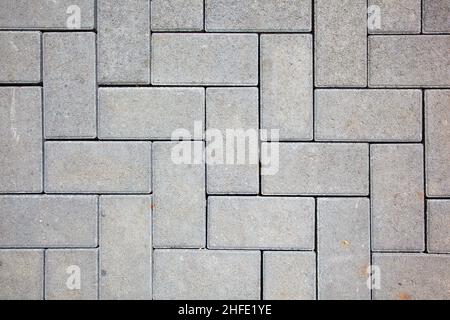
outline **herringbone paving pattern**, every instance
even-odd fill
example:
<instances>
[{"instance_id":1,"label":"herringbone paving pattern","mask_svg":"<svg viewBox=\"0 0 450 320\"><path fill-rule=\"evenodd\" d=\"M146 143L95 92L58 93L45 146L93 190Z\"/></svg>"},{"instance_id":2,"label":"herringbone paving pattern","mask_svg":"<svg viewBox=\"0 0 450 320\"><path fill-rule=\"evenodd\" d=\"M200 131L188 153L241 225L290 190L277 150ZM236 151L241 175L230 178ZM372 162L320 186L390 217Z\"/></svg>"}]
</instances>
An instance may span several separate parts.
<instances>
[{"instance_id":1,"label":"herringbone paving pattern","mask_svg":"<svg viewBox=\"0 0 450 320\"><path fill-rule=\"evenodd\" d=\"M0 299L450 299L450 0L0 0ZM239 155L240 147L255 147L256 161L250 153L244 162L229 161L228 154ZM242 131L247 142L226 147L230 139L226 133ZM177 161L179 155L187 152L189 161Z\"/></svg>"}]
</instances>

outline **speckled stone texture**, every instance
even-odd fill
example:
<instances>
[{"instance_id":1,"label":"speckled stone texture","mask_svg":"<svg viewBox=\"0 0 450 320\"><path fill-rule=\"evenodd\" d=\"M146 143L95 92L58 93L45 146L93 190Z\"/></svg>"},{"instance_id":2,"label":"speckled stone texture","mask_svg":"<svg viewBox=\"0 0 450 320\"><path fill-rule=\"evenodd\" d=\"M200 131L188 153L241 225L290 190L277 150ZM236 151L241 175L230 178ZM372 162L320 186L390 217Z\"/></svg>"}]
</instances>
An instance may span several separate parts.
<instances>
[{"instance_id":1,"label":"speckled stone texture","mask_svg":"<svg viewBox=\"0 0 450 320\"><path fill-rule=\"evenodd\" d=\"M97 300L173 299L226 300L309 300L450 299L450 0L0 0L0 299Z\"/></svg>"}]
</instances>

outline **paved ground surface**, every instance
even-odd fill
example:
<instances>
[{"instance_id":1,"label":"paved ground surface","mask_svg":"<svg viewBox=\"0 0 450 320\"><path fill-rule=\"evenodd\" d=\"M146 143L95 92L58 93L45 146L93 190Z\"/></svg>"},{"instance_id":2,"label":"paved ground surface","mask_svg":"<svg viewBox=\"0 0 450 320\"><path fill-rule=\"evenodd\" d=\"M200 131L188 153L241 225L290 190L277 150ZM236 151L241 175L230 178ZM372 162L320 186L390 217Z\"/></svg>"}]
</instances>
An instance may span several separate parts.
<instances>
[{"instance_id":1,"label":"paved ground surface","mask_svg":"<svg viewBox=\"0 0 450 320\"><path fill-rule=\"evenodd\" d=\"M450 299L450 0L97 0L0 0L0 299L10 299ZM274 137L257 134L257 147L279 151L277 173L264 174L264 163L206 165L204 160L182 164L173 162L173 151L182 145L207 154L205 129L279 129L279 144ZM171 140L172 133L180 127L192 133L183 144Z\"/></svg>"}]
</instances>

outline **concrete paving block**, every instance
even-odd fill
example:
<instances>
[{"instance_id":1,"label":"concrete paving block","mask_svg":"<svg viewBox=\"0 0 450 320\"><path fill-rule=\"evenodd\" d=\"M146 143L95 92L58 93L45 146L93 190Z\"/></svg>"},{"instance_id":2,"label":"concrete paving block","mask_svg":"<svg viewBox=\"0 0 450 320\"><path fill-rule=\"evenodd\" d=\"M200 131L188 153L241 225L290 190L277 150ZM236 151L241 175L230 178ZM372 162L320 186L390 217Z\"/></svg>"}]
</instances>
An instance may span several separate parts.
<instances>
[{"instance_id":1,"label":"concrete paving block","mask_svg":"<svg viewBox=\"0 0 450 320\"><path fill-rule=\"evenodd\" d=\"M45 33L43 37L43 65L45 134L46 138L96 138L96 99L96 77L95 34L85 32L81 33Z\"/></svg>"},{"instance_id":2,"label":"concrete paving block","mask_svg":"<svg viewBox=\"0 0 450 320\"><path fill-rule=\"evenodd\" d=\"M261 35L260 63L261 71L261 128L266 129L280 129L280 140L313 140L313 106L312 35L292 35L288 34L278 35Z\"/></svg>"},{"instance_id":3,"label":"concrete paving block","mask_svg":"<svg viewBox=\"0 0 450 320\"><path fill-rule=\"evenodd\" d=\"M76 195L70 196L48 195L5 195L0 197L0 237L0 247L93 247L97 246L97 197Z\"/></svg>"},{"instance_id":4,"label":"concrete paving block","mask_svg":"<svg viewBox=\"0 0 450 320\"><path fill-rule=\"evenodd\" d=\"M372 223L372 249L383 251L422 251L424 247L424 194L423 185L424 181L423 164L423 146L419 144L411 144L405 145L394 144L390 145L371 145L371 191Z\"/></svg>"},{"instance_id":5,"label":"concrete paving block","mask_svg":"<svg viewBox=\"0 0 450 320\"><path fill-rule=\"evenodd\" d=\"M161 34L155 33L152 37L152 84L161 85L206 85L210 86L221 85L241 85L256 86L258 82L258 36L254 34L187 34L165 33Z\"/></svg>"},{"instance_id":6,"label":"concrete paving block","mask_svg":"<svg viewBox=\"0 0 450 320\"><path fill-rule=\"evenodd\" d=\"M45 300L96 300L98 295L98 249L71 249L67 250L53 249L45 250Z\"/></svg>"},{"instance_id":7,"label":"concrete paving block","mask_svg":"<svg viewBox=\"0 0 450 320\"><path fill-rule=\"evenodd\" d=\"M446 197L450 196L450 108L450 90L427 90L425 93L425 126L426 130L425 134L426 170L426 186L427 196L432 197Z\"/></svg>"},{"instance_id":8,"label":"concrete paving block","mask_svg":"<svg viewBox=\"0 0 450 320\"><path fill-rule=\"evenodd\" d=\"M367 285L368 274L367 269L370 264L370 222L369 199L360 198L329 199L318 199L317 207L318 223L317 231L318 235L318 295L321 300L340 299L370 300L370 290Z\"/></svg>"},{"instance_id":9,"label":"concrete paving block","mask_svg":"<svg viewBox=\"0 0 450 320\"><path fill-rule=\"evenodd\" d=\"M62 30L70 29L89 30L94 29L95 21L94 9L95 5L95 0L25 0L2 0L0 3L0 29L37 29L41 30L64 29Z\"/></svg>"},{"instance_id":10,"label":"concrete paving block","mask_svg":"<svg viewBox=\"0 0 450 320\"><path fill-rule=\"evenodd\" d=\"M41 88L35 87L1 87L0 93L0 193L38 193L42 191L42 126L41 103Z\"/></svg>"},{"instance_id":11,"label":"concrete paving block","mask_svg":"<svg viewBox=\"0 0 450 320\"><path fill-rule=\"evenodd\" d=\"M315 85L319 87L365 87L367 84L367 0L315 0L314 4L315 20L315 27L314 31L315 37Z\"/></svg>"},{"instance_id":12,"label":"concrete paving block","mask_svg":"<svg viewBox=\"0 0 450 320\"><path fill-rule=\"evenodd\" d=\"M275 197L208 197L208 248L221 249L259 249L314 250L315 211L313 198Z\"/></svg>"},{"instance_id":13,"label":"concrete paving block","mask_svg":"<svg viewBox=\"0 0 450 320\"><path fill-rule=\"evenodd\" d=\"M369 18L368 31L372 34L388 34L392 33L399 34L417 34L421 32L421 0L368 0L369 9L369 13L379 16L372 16ZM377 22L379 18L380 23ZM379 9L379 11L374 11Z\"/></svg>"},{"instance_id":14,"label":"concrete paving block","mask_svg":"<svg viewBox=\"0 0 450 320\"><path fill-rule=\"evenodd\" d=\"M369 149L367 144L323 143L279 143L279 171L274 175L262 175L262 194L267 195L358 195L364 196L368 194L369 190ZM262 153L266 153L267 143L262 143Z\"/></svg>"},{"instance_id":15,"label":"concrete paving block","mask_svg":"<svg viewBox=\"0 0 450 320\"><path fill-rule=\"evenodd\" d=\"M112 300L133 299L151 299L152 292L152 196L100 196L100 243L99 247L100 291L100 299Z\"/></svg>"},{"instance_id":16,"label":"concrete paving block","mask_svg":"<svg viewBox=\"0 0 450 320\"><path fill-rule=\"evenodd\" d=\"M207 141L212 141L207 144L211 160L207 164L207 187L208 193L221 194L257 194L259 190L259 121L258 116L259 112L258 93L258 88L207 88L206 97L207 130L212 130L213 135L207 134ZM216 130L220 130L220 135L222 139L221 150L223 151L221 156L215 148L216 144L221 143ZM234 130L237 137L227 134L227 130ZM240 141L247 147L241 152L239 145ZM228 148L234 152L228 153Z\"/></svg>"},{"instance_id":17,"label":"concrete paving block","mask_svg":"<svg viewBox=\"0 0 450 320\"><path fill-rule=\"evenodd\" d=\"M450 49L450 36L438 35L407 35L403 36L369 36L369 86L374 87L446 87L450 86L450 56L448 53Z\"/></svg>"},{"instance_id":18,"label":"concrete paving block","mask_svg":"<svg viewBox=\"0 0 450 320\"><path fill-rule=\"evenodd\" d=\"M263 299L268 300L315 300L316 296L316 254L313 252L280 252L272 251L263 253Z\"/></svg>"},{"instance_id":19,"label":"concrete paving block","mask_svg":"<svg viewBox=\"0 0 450 320\"><path fill-rule=\"evenodd\" d=\"M373 256L373 264L379 268L380 274L380 289L372 291L374 300L450 300L450 256L444 255L400 253L375 253Z\"/></svg>"},{"instance_id":20,"label":"concrete paving block","mask_svg":"<svg viewBox=\"0 0 450 320\"><path fill-rule=\"evenodd\" d=\"M97 26L98 36L97 40L98 50L98 71L99 83L104 84L148 84L150 80L150 1L146 0L97 0Z\"/></svg>"},{"instance_id":21,"label":"concrete paving block","mask_svg":"<svg viewBox=\"0 0 450 320\"><path fill-rule=\"evenodd\" d=\"M153 239L154 247L171 247L196 248L205 247L206 235L206 203L205 180L205 164L201 157L204 152L204 142L154 142L153 147L153 169L154 175L153 179L154 201L154 234ZM192 161L195 155L200 156L200 161L196 163L192 162L185 164L174 161L174 155L177 155L179 150L192 153Z\"/></svg>"},{"instance_id":22,"label":"concrete paving block","mask_svg":"<svg viewBox=\"0 0 450 320\"><path fill-rule=\"evenodd\" d=\"M45 192L50 193L151 193L151 143L143 142L45 142Z\"/></svg>"},{"instance_id":23,"label":"concrete paving block","mask_svg":"<svg viewBox=\"0 0 450 320\"><path fill-rule=\"evenodd\" d=\"M174 300L256 300L260 298L260 267L261 255L259 251L205 250L154 250L154 286L153 299Z\"/></svg>"},{"instance_id":24,"label":"concrete paving block","mask_svg":"<svg viewBox=\"0 0 450 320\"><path fill-rule=\"evenodd\" d=\"M450 253L450 200L427 200L427 224L428 222L427 232L428 252L437 253Z\"/></svg>"},{"instance_id":25,"label":"concrete paving block","mask_svg":"<svg viewBox=\"0 0 450 320\"><path fill-rule=\"evenodd\" d=\"M411 141L420 142L422 138L422 94L420 90L339 90L315 90L315 140L336 141Z\"/></svg>"},{"instance_id":26,"label":"concrete paving block","mask_svg":"<svg viewBox=\"0 0 450 320\"><path fill-rule=\"evenodd\" d=\"M42 300L44 291L43 285L44 283L44 250L10 250L0 250L0 300Z\"/></svg>"},{"instance_id":27,"label":"concrete paving block","mask_svg":"<svg viewBox=\"0 0 450 320\"><path fill-rule=\"evenodd\" d=\"M423 0L423 33L439 33L450 32L450 0Z\"/></svg>"},{"instance_id":28,"label":"concrete paving block","mask_svg":"<svg viewBox=\"0 0 450 320\"><path fill-rule=\"evenodd\" d=\"M153 0L151 3L151 23L152 31L199 31L203 30L203 17L204 7L203 9L204 1L202 0Z\"/></svg>"},{"instance_id":29,"label":"concrete paving block","mask_svg":"<svg viewBox=\"0 0 450 320\"><path fill-rule=\"evenodd\" d=\"M0 55L2 58L0 61L0 83L37 83L41 81L41 32L14 32L0 31Z\"/></svg>"},{"instance_id":30,"label":"concrete paving block","mask_svg":"<svg viewBox=\"0 0 450 320\"><path fill-rule=\"evenodd\" d=\"M206 31L213 31L242 32L261 32L265 31L272 32L304 32L311 31L312 0L293 0L289 1L267 0L251 1L253 0L206 0L206 6L205 10L206 18Z\"/></svg>"},{"instance_id":31,"label":"concrete paving block","mask_svg":"<svg viewBox=\"0 0 450 320\"><path fill-rule=\"evenodd\" d=\"M205 113L205 94L203 88L99 88L99 139L170 139L173 132L177 129L187 129L191 134L190 139L202 140L203 136L203 127L198 133L194 126L195 122L204 123Z\"/></svg>"}]
</instances>

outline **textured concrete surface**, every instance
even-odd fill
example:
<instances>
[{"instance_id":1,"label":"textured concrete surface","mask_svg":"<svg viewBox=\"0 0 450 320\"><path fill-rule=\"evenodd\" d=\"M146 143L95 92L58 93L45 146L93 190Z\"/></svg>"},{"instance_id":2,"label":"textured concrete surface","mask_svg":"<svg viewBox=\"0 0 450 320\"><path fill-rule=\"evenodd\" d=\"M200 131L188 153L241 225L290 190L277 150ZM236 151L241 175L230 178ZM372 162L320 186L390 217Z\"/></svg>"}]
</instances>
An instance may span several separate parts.
<instances>
[{"instance_id":1,"label":"textured concrete surface","mask_svg":"<svg viewBox=\"0 0 450 320\"><path fill-rule=\"evenodd\" d=\"M174 142L157 142L153 144L153 165L154 175L153 179L155 207L154 208L154 224L153 228L154 234L153 239L155 247L192 247L199 248L205 246L206 230L206 207L205 164L202 160L199 164L176 164L171 161L173 147L177 144ZM204 146L203 142L183 142L182 146L192 147L193 151L199 150L202 155Z\"/></svg>"},{"instance_id":2,"label":"textured concrete surface","mask_svg":"<svg viewBox=\"0 0 450 320\"><path fill-rule=\"evenodd\" d=\"M45 251L45 298L48 300L95 300L98 296L98 249L50 249ZM68 275L75 275L79 269L80 280L79 284L74 281L68 281ZM74 266L80 268L75 270Z\"/></svg>"},{"instance_id":3,"label":"textured concrete surface","mask_svg":"<svg viewBox=\"0 0 450 320\"><path fill-rule=\"evenodd\" d=\"M208 247L225 249L234 248L259 249L281 249L312 250L314 246L314 198L250 197L208 197Z\"/></svg>"},{"instance_id":4,"label":"textured concrete surface","mask_svg":"<svg viewBox=\"0 0 450 320\"><path fill-rule=\"evenodd\" d=\"M152 31L199 31L203 30L203 20L204 0L151 0L151 25Z\"/></svg>"},{"instance_id":5,"label":"textured concrete surface","mask_svg":"<svg viewBox=\"0 0 450 320\"><path fill-rule=\"evenodd\" d=\"M96 138L96 66L95 43L95 33L84 33L45 33L43 37L43 80L45 132L46 138Z\"/></svg>"},{"instance_id":6,"label":"textured concrete surface","mask_svg":"<svg viewBox=\"0 0 450 320\"><path fill-rule=\"evenodd\" d=\"M263 298L267 300L314 300L316 296L316 256L314 252L284 251L266 251L263 256L263 277L264 285Z\"/></svg>"},{"instance_id":7,"label":"textured concrete surface","mask_svg":"<svg viewBox=\"0 0 450 320\"><path fill-rule=\"evenodd\" d=\"M280 161L279 172L275 175L262 176L262 193L266 195L280 195L284 194L295 195L368 195L369 153L367 144L325 143L280 143L279 148Z\"/></svg>"},{"instance_id":8,"label":"textured concrete surface","mask_svg":"<svg viewBox=\"0 0 450 320\"><path fill-rule=\"evenodd\" d=\"M150 16L149 12L150 4L148 0L128 0L124 1L106 0L97 0L97 39L98 61L98 82L106 84L142 84L149 83L150 79Z\"/></svg>"},{"instance_id":9,"label":"textured concrete surface","mask_svg":"<svg viewBox=\"0 0 450 320\"><path fill-rule=\"evenodd\" d=\"M373 36L369 37L369 86L374 87L450 87L450 55L448 54L450 47L450 36L446 35L410 35L406 36Z\"/></svg>"},{"instance_id":10,"label":"textured concrete surface","mask_svg":"<svg viewBox=\"0 0 450 320\"><path fill-rule=\"evenodd\" d=\"M239 32L249 31L252 32L261 32L265 31L274 32L299 32L311 30L311 0L271 1L264 0L260 1L222 0L205 0L206 8L206 30L212 32L216 31Z\"/></svg>"},{"instance_id":11,"label":"textured concrete surface","mask_svg":"<svg viewBox=\"0 0 450 320\"><path fill-rule=\"evenodd\" d=\"M415 141L420 142L422 138L422 95L420 90L341 90L334 89L330 90L315 90L315 140L334 141Z\"/></svg>"},{"instance_id":12,"label":"textured concrete surface","mask_svg":"<svg viewBox=\"0 0 450 320\"><path fill-rule=\"evenodd\" d=\"M315 45L315 85L319 87L365 87L367 83L367 0L314 0L314 11L315 15L314 19L315 27L314 35Z\"/></svg>"},{"instance_id":13,"label":"textured concrete surface","mask_svg":"<svg viewBox=\"0 0 450 320\"><path fill-rule=\"evenodd\" d=\"M155 299L236 299L259 299L260 293L260 271L261 255L259 251L204 250L154 250L154 286L153 291Z\"/></svg>"},{"instance_id":14,"label":"textured concrete surface","mask_svg":"<svg viewBox=\"0 0 450 320\"><path fill-rule=\"evenodd\" d=\"M99 205L100 217L99 233L100 237L99 250L99 293L101 299L151 299L152 281L152 256L151 252L152 242L152 197L143 195L141 196L101 196Z\"/></svg>"},{"instance_id":15,"label":"textured concrete surface","mask_svg":"<svg viewBox=\"0 0 450 320\"><path fill-rule=\"evenodd\" d=\"M313 134L313 103L313 68L312 37L308 35L281 35L272 34L261 36L260 41L261 117L261 129L280 129L280 140L312 140Z\"/></svg>"},{"instance_id":16,"label":"textured concrete surface","mask_svg":"<svg viewBox=\"0 0 450 320\"><path fill-rule=\"evenodd\" d=\"M450 300L450 257L446 255L422 254L399 253L393 254L373 254L373 263L379 267L382 275L380 289L374 291L374 299L379 300L383 299L398 300Z\"/></svg>"},{"instance_id":17,"label":"textured concrete surface","mask_svg":"<svg viewBox=\"0 0 450 320\"><path fill-rule=\"evenodd\" d=\"M0 70L2 70L0 77L0 83L37 83L41 81L41 32L4 32L0 31L0 55L2 58L0 62Z\"/></svg>"},{"instance_id":18,"label":"textured concrete surface","mask_svg":"<svg viewBox=\"0 0 450 320\"><path fill-rule=\"evenodd\" d=\"M2 0L0 3L0 29L26 29L47 30L58 29L65 30L69 29L67 25L67 20L68 16L67 11L74 12L68 9L72 6L77 6L80 10L80 29L94 29L95 21L95 0L35 0L31 1L27 0Z\"/></svg>"},{"instance_id":19,"label":"textured concrete surface","mask_svg":"<svg viewBox=\"0 0 450 320\"><path fill-rule=\"evenodd\" d=\"M203 132L198 133L194 131L194 122L203 122L205 117L205 94L203 88L101 88L98 92L98 134L101 139L129 140L148 139L156 140L163 139L170 139L174 130L181 128L189 130L192 134L192 139L201 140L203 136Z\"/></svg>"},{"instance_id":20,"label":"textured concrete surface","mask_svg":"<svg viewBox=\"0 0 450 320\"><path fill-rule=\"evenodd\" d=\"M369 8L374 8L374 10L380 10L380 25L374 24L372 28L369 24L369 33L376 34L374 33L385 34L417 34L421 32L421 12L422 0L368 0ZM378 17L374 18L378 20Z\"/></svg>"},{"instance_id":21,"label":"textured concrete surface","mask_svg":"<svg viewBox=\"0 0 450 320\"><path fill-rule=\"evenodd\" d=\"M422 251L424 247L424 199L423 186L424 182L423 163L423 146L419 144L411 144L405 145L395 144L385 145L373 144L371 148L371 202L372 224L372 246L373 250L390 251Z\"/></svg>"},{"instance_id":22,"label":"textured concrete surface","mask_svg":"<svg viewBox=\"0 0 450 320\"><path fill-rule=\"evenodd\" d=\"M256 86L258 82L258 36L254 34L207 34L203 33L191 34L180 34L168 33L162 34L154 33L152 37L152 84L165 85L250 85Z\"/></svg>"},{"instance_id":23,"label":"textured concrete surface","mask_svg":"<svg viewBox=\"0 0 450 320\"><path fill-rule=\"evenodd\" d=\"M450 90L428 90L425 95L425 124L426 172L426 185L427 195L431 197L450 197L450 106Z\"/></svg>"},{"instance_id":24,"label":"textured concrete surface","mask_svg":"<svg viewBox=\"0 0 450 320\"><path fill-rule=\"evenodd\" d=\"M427 200L427 212L428 248L429 252L438 253L450 253L450 200Z\"/></svg>"},{"instance_id":25,"label":"textured concrete surface","mask_svg":"<svg viewBox=\"0 0 450 320\"><path fill-rule=\"evenodd\" d=\"M65 196L57 195L1 195L0 200L0 217L2 222L0 226L0 247L97 247L97 225L98 217L96 196L69 195Z\"/></svg>"},{"instance_id":26,"label":"textured concrete surface","mask_svg":"<svg viewBox=\"0 0 450 320\"><path fill-rule=\"evenodd\" d=\"M439 33L450 32L450 21L449 17L450 13L450 2L447 0L423 0L423 29L424 33Z\"/></svg>"},{"instance_id":27,"label":"textured concrete surface","mask_svg":"<svg viewBox=\"0 0 450 320\"><path fill-rule=\"evenodd\" d=\"M370 264L370 255L369 200L364 198L351 198L334 199L324 198L318 200L317 207L318 264L317 268L319 281L318 294L319 299L348 299L365 300L370 299L370 291L367 286L367 269Z\"/></svg>"},{"instance_id":28,"label":"textured concrete surface","mask_svg":"<svg viewBox=\"0 0 450 320\"><path fill-rule=\"evenodd\" d=\"M42 192L42 186L43 174L42 169L43 165L42 126L42 88L36 87L1 87L0 92L0 147L1 151L0 156L0 193L37 193Z\"/></svg>"},{"instance_id":29,"label":"textured concrete surface","mask_svg":"<svg viewBox=\"0 0 450 320\"><path fill-rule=\"evenodd\" d=\"M254 130L248 132L249 139L258 140L258 136L257 131L259 127L258 110L259 112L258 90L255 88L208 88L206 94L206 130L219 130L226 133L226 129L243 130ZM237 164L237 160L230 164L221 164L219 156L216 160L211 153L211 161L207 166L207 192L213 194L257 194L259 191L259 161L254 163L245 163ZM237 143L234 145L233 152L239 152ZM224 152L220 155L226 161L227 154ZM250 158L250 154L248 151L245 156ZM214 140L212 140L210 146L214 146ZM216 131L211 132L213 135Z\"/></svg>"},{"instance_id":30,"label":"textured concrete surface","mask_svg":"<svg viewBox=\"0 0 450 320\"><path fill-rule=\"evenodd\" d=\"M450 0L0 0L0 299L401 299L450 299Z\"/></svg>"}]
</instances>

